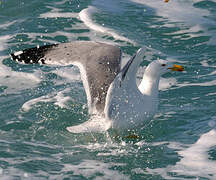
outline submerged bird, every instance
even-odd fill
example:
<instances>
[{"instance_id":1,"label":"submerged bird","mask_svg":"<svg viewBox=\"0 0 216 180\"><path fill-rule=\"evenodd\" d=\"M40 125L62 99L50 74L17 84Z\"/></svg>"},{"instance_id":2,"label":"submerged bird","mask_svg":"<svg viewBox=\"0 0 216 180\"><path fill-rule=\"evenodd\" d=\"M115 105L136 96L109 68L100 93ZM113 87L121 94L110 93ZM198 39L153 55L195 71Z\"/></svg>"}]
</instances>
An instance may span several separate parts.
<instances>
[{"instance_id":1,"label":"submerged bird","mask_svg":"<svg viewBox=\"0 0 216 180\"><path fill-rule=\"evenodd\" d=\"M80 69L81 76L87 97L89 115L100 114L102 118L96 119L92 118L88 121L82 124L76 126L72 126L67 128L70 132L78 133L92 131L103 131L109 129L110 127L124 130L136 127L143 123L145 123L156 113L158 104L158 89L160 76L170 71L184 71L183 67L179 65L174 65L167 61L163 60L155 60L148 65L143 76L143 79L138 87L136 83L136 74L145 54L146 47L141 48L137 52L127 63L121 70L121 50L115 46L103 43L87 41L77 41L73 42L38 47L16 52L11 55L12 59L17 61L31 64L36 63L62 65L67 65L72 64L76 66Z\"/></svg>"}]
</instances>

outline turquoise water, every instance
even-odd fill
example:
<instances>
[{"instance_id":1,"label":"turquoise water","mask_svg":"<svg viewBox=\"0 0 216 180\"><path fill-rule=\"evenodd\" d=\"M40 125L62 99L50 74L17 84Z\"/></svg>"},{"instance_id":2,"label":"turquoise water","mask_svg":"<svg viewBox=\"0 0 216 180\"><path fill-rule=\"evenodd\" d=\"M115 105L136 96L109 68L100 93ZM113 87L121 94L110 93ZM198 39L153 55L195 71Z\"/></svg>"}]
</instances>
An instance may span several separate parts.
<instances>
[{"instance_id":1,"label":"turquoise water","mask_svg":"<svg viewBox=\"0 0 216 180\"><path fill-rule=\"evenodd\" d=\"M0 164L0 179L123 179L189 179L212 180L216 179L216 116L215 112L216 88L215 72L216 64L216 48L215 44L216 34L216 2L212 0L181 0L177 1L171 0L167 4L160 0L108 0L55 0L51 1L47 0L28 1L0 0L0 7ZM147 59L141 65L137 78L141 78L144 67L152 60L159 58L177 62L185 67L185 72L166 74L160 81L160 102L158 111L150 124L135 130L140 138L133 138L117 137L112 130L101 134L94 133L74 134L67 132L66 127L79 124L89 119L86 103L86 97L78 70L73 67L63 67L19 64L10 60L9 54L15 51L40 45L73 41L74 40L90 40L106 42L119 46L123 51L123 60L125 61L135 53L138 48L144 45L151 47L152 51L148 52Z\"/></svg>"}]
</instances>

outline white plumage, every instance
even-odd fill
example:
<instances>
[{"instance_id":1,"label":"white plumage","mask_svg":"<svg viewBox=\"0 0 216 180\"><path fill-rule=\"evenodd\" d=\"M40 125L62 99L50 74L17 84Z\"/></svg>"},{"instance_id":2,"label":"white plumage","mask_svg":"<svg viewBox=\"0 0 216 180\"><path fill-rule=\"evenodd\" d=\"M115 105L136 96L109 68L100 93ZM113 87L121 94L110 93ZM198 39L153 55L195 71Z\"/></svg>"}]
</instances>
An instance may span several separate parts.
<instances>
[{"instance_id":1,"label":"white plumage","mask_svg":"<svg viewBox=\"0 0 216 180\"><path fill-rule=\"evenodd\" d=\"M158 98L158 89L160 77L164 74L172 70L183 71L182 67L177 65L173 65L167 61L163 60L156 60L150 63L147 67L143 76L141 83L137 87L136 80L136 73L145 53L145 48L141 48L137 53L130 65L126 70L126 74L124 76L125 70L122 71L115 79L111 85L108 91L106 101L105 111L106 119L110 119L112 122L112 127L119 129L130 129L146 123L150 120L155 113L156 113L159 101Z\"/></svg>"}]
</instances>

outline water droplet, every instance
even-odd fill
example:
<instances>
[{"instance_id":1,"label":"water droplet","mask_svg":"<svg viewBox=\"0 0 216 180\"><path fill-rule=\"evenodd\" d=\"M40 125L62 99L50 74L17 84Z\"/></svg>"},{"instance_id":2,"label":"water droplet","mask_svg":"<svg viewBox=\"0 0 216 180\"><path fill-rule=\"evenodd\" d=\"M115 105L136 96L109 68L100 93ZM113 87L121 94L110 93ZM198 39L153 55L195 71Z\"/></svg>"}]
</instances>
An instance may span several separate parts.
<instances>
[{"instance_id":1,"label":"water droplet","mask_svg":"<svg viewBox=\"0 0 216 180\"><path fill-rule=\"evenodd\" d=\"M24 177L28 178L26 177L28 177L28 173L24 173Z\"/></svg>"},{"instance_id":2,"label":"water droplet","mask_svg":"<svg viewBox=\"0 0 216 180\"><path fill-rule=\"evenodd\" d=\"M1 167L0 169L0 175L4 174L3 173L3 169Z\"/></svg>"},{"instance_id":3,"label":"water droplet","mask_svg":"<svg viewBox=\"0 0 216 180\"><path fill-rule=\"evenodd\" d=\"M216 121L212 120L210 120L208 124L209 126L213 128L214 127L216 126Z\"/></svg>"}]
</instances>

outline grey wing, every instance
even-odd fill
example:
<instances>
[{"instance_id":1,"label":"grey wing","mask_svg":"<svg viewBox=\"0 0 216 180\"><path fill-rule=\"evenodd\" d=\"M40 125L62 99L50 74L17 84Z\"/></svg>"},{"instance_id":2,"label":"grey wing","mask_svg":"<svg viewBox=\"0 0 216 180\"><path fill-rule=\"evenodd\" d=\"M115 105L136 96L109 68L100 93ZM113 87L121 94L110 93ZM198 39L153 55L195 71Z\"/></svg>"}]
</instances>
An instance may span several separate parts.
<instances>
[{"instance_id":1,"label":"grey wing","mask_svg":"<svg viewBox=\"0 0 216 180\"><path fill-rule=\"evenodd\" d=\"M74 42L58 44L42 46L28 49L11 54L12 59L17 61L22 62L29 64L37 63L59 65L81 64L84 70L85 74L81 74L81 77L85 75L88 85L88 89L85 88L86 94L90 96L88 100L89 107L94 105L99 112L103 112L105 104L105 100L108 88L116 76L120 72L121 56L121 51L118 47L111 45L103 43L87 41L74 41Z\"/></svg>"}]
</instances>

